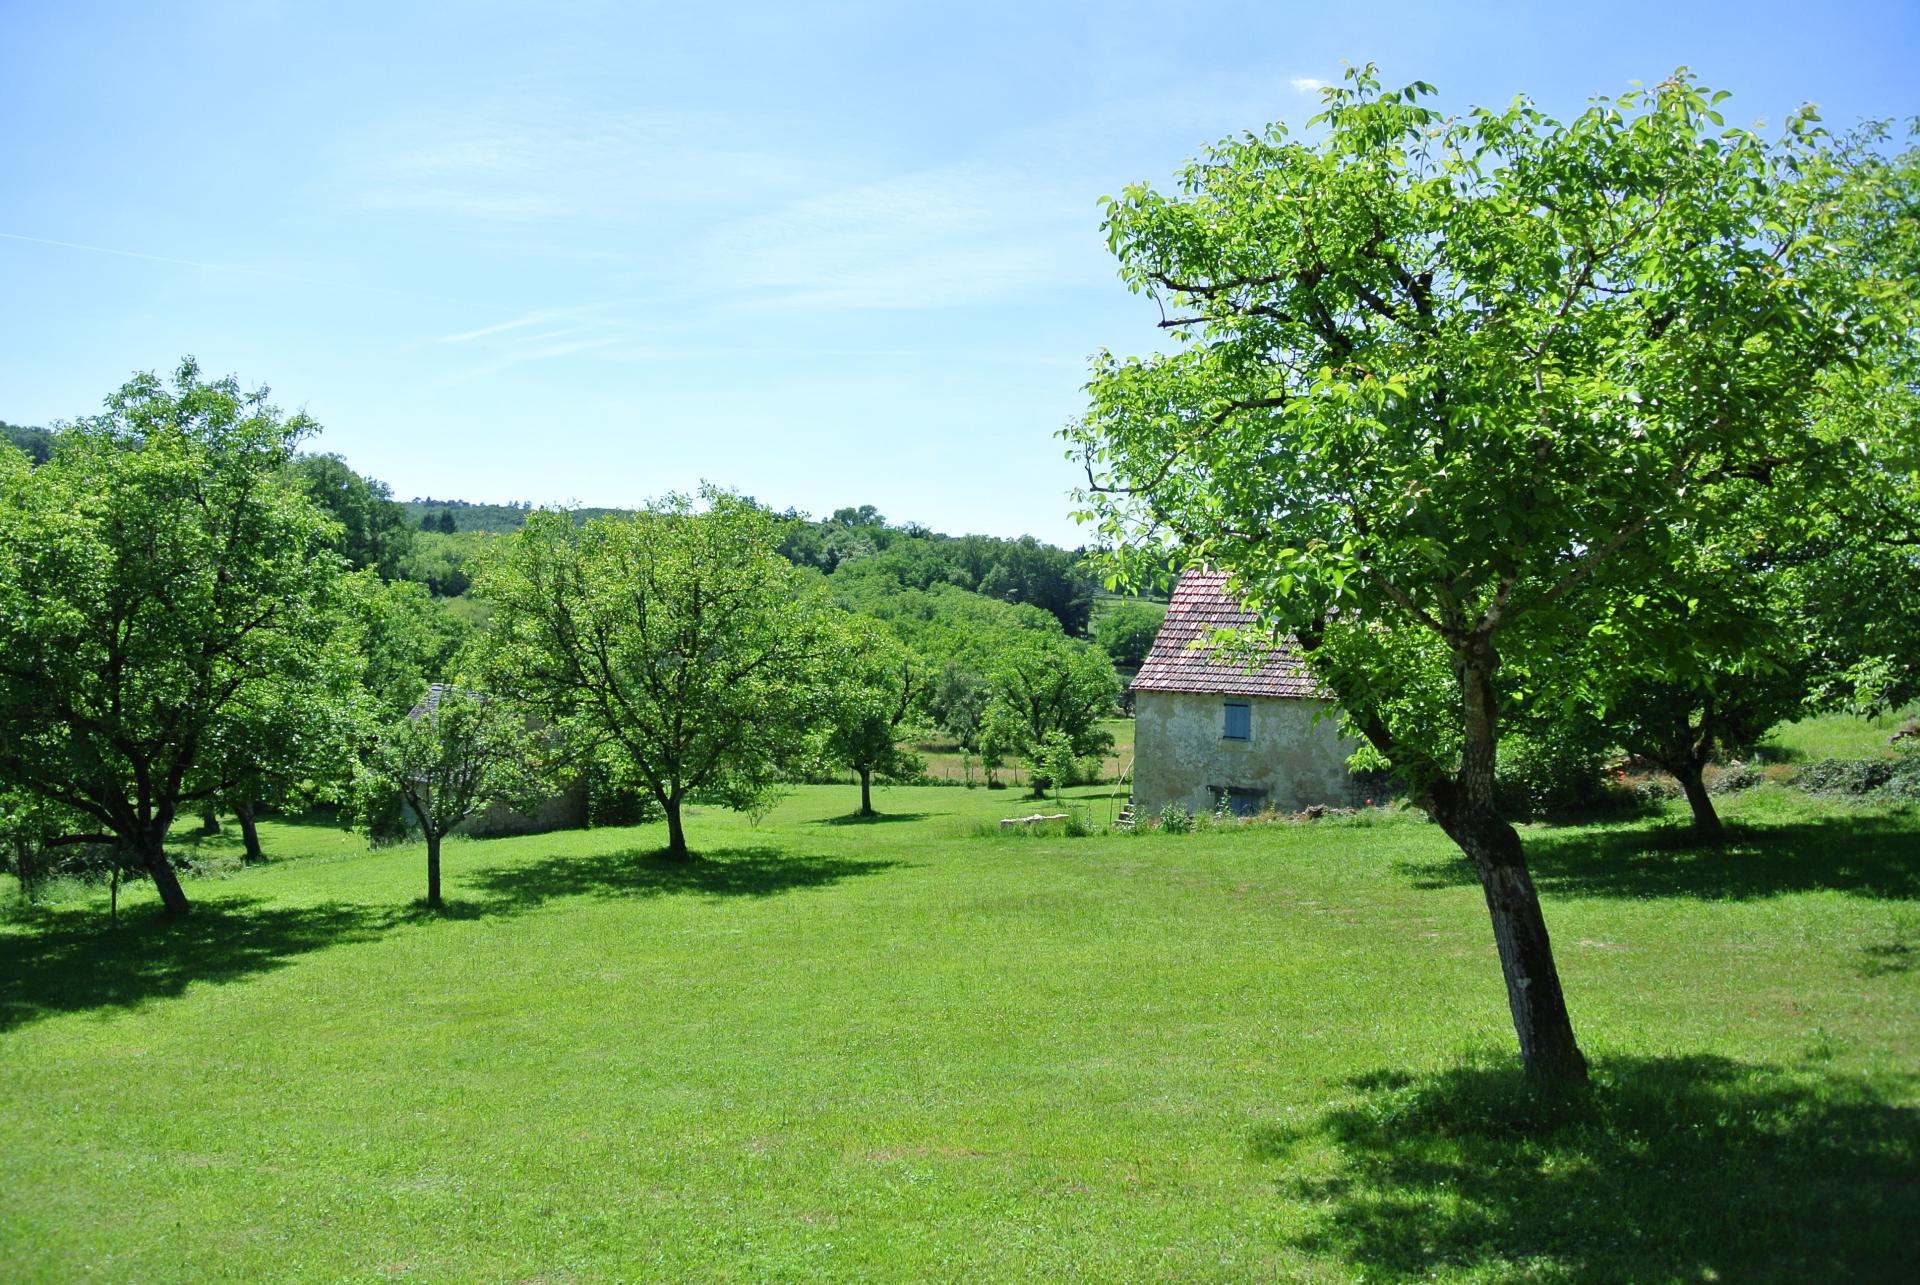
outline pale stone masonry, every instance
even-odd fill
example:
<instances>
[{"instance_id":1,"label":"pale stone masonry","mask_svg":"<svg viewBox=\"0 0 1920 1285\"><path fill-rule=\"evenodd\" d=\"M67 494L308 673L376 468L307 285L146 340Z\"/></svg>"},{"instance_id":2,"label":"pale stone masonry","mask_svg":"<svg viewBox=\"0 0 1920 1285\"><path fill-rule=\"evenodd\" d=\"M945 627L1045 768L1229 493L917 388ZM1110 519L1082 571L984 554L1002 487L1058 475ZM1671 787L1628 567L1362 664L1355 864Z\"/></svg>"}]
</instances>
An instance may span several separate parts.
<instances>
[{"instance_id":1,"label":"pale stone masonry","mask_svg":"<svg viewBox=\"0 0 1920 1285\"><path fill-rule=\"evenodd\" d=\"M1329 700L1296 653L1279 646L1265 651L1251 663L1206 643L1216 629L1250 627L1253 615L1226 593L1224 574L1203 570L1187 572L1176 586L1165 621L1132 686L1135 702L1134 802L1137 815L1152 816L1170 802L1194 812L1214 809L1223 797L1235 812L1294 811L1313 805L1346 805L1357 801L1345 762L1358 743L1342 734Z\"/></svg>"}]
</instances>

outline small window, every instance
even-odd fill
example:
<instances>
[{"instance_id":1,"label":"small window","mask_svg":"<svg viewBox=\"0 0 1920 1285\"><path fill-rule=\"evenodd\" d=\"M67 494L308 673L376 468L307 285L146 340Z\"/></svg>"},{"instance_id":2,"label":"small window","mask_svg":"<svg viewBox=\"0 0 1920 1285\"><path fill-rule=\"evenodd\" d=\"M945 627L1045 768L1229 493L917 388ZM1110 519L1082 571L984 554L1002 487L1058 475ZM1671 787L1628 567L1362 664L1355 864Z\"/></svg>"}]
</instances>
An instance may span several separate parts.
<instances>
[{"instance_id":1,"label":"small window","mask_svg":"<svg viewBox=\"0 0 1920 1285\"><path fill-rule=\"evenodd\" d=\"M1227 739L1250 740L1250 703L1246 701L1226 701L1224 705L1224 723L1223 738Z\"/></svg>"},{"instance_id":2,"label":"small window","mask_svg":"<svg viewBox=\"0 0 1920 1285\"><path fill-rule=\"evenodd\" d=\"M1213 807L1217 812L1224 801L1232 815L1245 817L1259 814L1266 805L1268 794L1267 790L1248 787L1231 787L1208 785L1208 789L1213 797Z\"/></svg>"}]
</instances>

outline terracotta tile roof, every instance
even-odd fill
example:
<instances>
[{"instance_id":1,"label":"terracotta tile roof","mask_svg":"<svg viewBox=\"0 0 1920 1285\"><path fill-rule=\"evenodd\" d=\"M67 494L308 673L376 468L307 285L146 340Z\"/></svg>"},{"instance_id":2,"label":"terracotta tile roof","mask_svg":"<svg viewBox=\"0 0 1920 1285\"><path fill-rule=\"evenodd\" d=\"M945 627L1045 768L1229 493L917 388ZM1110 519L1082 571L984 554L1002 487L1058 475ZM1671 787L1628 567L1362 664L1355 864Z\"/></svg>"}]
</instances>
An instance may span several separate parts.
<instances>
[{"instance_id":1,"label":"terracotta tile roof","mask_svg":"<svg viewBox=\"0 0 1920 1285\"><path fill-rule=\"evenodd\" d=\"M1230 650L1203 645L1214 630L1246 627L1257 623L1251 612L1225 592L1226 574L1207 569L1185 572L1175 587L1164 623L1131 686L1133 690L1215 694L1233 696L1328 699L1329 694L1314 680L1298 653L1286 646L1274 646L1251 668Z\"/></svg>"}]
</instances>

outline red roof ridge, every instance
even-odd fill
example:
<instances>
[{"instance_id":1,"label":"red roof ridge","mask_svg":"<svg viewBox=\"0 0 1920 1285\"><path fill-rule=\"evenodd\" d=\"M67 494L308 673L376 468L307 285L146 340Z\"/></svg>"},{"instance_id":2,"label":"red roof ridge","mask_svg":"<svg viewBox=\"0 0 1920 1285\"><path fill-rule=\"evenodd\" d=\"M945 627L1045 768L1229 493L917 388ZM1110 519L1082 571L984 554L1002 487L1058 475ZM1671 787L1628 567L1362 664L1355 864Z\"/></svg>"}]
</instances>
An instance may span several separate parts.
<instances>
[{"instance_id":1,"label":"red roof ridge","mask_svg":"<svg viewBox=\"0 0 1920 1285\"><path fill-rule=\"evenodd\" d=\"M1210 641L1215 631L1256 628L1260 622L1252 611L1226 591L1227 573L1210 568L1197 568L1183 574L1174 589L1165 620L1131 686L1134 691L1155 691L1296 699L1331 699L1294 647L1278 641L1258 649L1255 661Z\"/></svg>"}]
</instances>

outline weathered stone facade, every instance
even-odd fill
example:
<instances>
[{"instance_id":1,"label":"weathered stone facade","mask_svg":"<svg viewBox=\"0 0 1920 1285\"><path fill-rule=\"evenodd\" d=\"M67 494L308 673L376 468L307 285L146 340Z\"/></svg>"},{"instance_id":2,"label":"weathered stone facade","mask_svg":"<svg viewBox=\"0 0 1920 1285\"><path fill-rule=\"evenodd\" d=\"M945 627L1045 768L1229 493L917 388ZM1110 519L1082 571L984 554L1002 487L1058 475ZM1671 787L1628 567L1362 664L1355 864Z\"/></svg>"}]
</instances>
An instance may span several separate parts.
<instances>
[{"instance_id":1,"label":"weathered stone facade","mask_svg":"<svg viewBox=\"0 0 1920 1285\"><path fill-rule=\"evenodd\" d=\"M1223 801L1236 812L1295 811L1313 805L1345 805L1359 800L1345 761L1359 744L1343 734L1326 692L1288 641L1262 632L1261 623L1229 590L1225 574L1200 567L1184 574L1174 589L1165 620L1132 686L1136 720L1134 803L1137 814L1151 816L1170 803L1195 812L1214 809ZM1237 636L1249 646L1220 642Z\"/></svg>"},{"instance_id":2,"label":"weathered stone facade","mask_svg":"<svg viewBox=\"0 0 1920 1285\"><path fill-rule=\"evenodd\" d=\"M1295 811L1313 804L1346 806L1358 801L1345 761L1359 743L1341 733L1338 716L1330 712L1316 723L1315 714L1330 705L1318 699L1226 696L1222 694L1137 690L1136 695L1134 798L1138 813L1149 817L1171 802L1193 812L1213 810L1223 793L1235 811ZM1246 740L1225 737L1228 701L1248 705Z\"/></svg>"},{"instance_id":3,"label":"weathered stone facade","mask_svg":"<svg viewBox=\"0 0 1920 1285\"><path fill-rule=\"evenodd\" d=\"M559 792L540 801L531 812L519 810L504 802L496 802L484 811L462 822L452 833L477 837L490 837L547 832L552 830L586 828L588 821L587 789L584 781L575 781Z\"/></svg>"}]
</instances>

